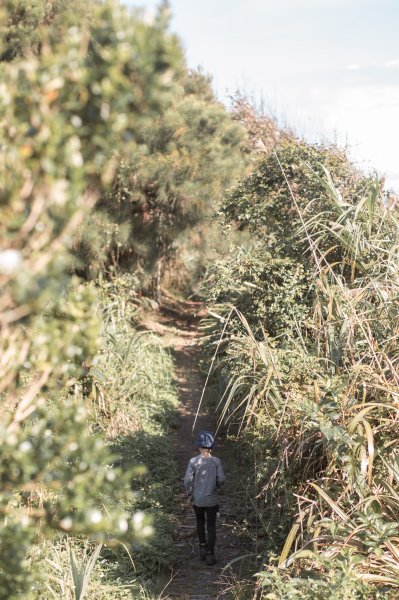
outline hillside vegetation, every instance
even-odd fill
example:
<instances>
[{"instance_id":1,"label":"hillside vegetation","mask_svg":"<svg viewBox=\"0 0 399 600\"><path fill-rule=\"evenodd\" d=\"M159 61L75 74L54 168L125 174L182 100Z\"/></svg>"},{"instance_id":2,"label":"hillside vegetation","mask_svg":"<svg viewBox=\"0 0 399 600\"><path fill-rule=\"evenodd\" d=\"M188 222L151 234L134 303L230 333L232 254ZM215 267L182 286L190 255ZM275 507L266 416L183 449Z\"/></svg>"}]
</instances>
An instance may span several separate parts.
<instances>
[{"instance_id":1,"label":"hillside vegetation","mask_svg":"<svg viewBox=\"0 0 399 600\"><path fill-rule=\"evenodd\" d=\"M178 401L172 356L158 337L139 326L147 310L156 311L166 288L181 295L199 294L211 309L203 322L204 362L220 392L217 413L246 464L242 502L249 505L256 577L229 586L235 598L371 599L397 597L399 584L399 467L397 451L398 379L398 220L377 177L360 174L340 149L301 142L237 94L229 110L215 98L209 77L187 67L179 39L169 31L168 5L162 5L153 18L112 1L6 0L0 9L0 394L3 409L0 424L0 599L155 598L175 560L173 544L177 474L171 441Z\"/></svg>"},{"instance_id":2,"label":"hillside vegetation","mask_svg":"<svg viewBox=\"0 0 399 600\"><path fill-rule=\"evenodd\" d=\"M221 209L229 223L246 226L251 234L250 244L239 246L213 267L209 287L210 298L216 304L204 327L212 343L217 345L215 375L223 381L219 410L221 422L228 424L246 454L253 473L249 503L253 506L255 518L263 529L259 547L265 562L258 575L257 598L397 598L399 581L398 528L397 384L398 222L395 214L388 210L379 181L357 172L343 153L334 148L312 147L296 141L285 141L258 160L253 172L228 194Z\"/></svg>"}]
</instances>

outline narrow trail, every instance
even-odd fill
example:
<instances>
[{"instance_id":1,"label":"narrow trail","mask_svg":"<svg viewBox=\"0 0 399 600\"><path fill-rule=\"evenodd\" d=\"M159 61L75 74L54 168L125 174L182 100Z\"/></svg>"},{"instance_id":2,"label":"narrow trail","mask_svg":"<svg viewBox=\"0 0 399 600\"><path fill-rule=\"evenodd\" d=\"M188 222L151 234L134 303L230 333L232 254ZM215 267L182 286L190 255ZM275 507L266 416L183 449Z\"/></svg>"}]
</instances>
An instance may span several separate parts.
<instances>
[{"instance_id":1,"label":"narrow trail","mask_svg":"<svg viewBox=\"0 0 399 600\"><path fill-rule=\"evenodd\" d=\"M184 303L185 311L163 310L156 323L147 324L168 337L167 345L173 349L176 368L176 375L181 403L179 410L180 416L179 425L175 432L174 444L176 461L178 466L180 491L176 499L178 510L178 519L175 536L176 562L178 566L162 596L166 600L214 600L218 598L231 599L226 582L228 574L232 573L228 563L246 552L238 535L237 519L240 511L235 502L237 496L232 488L235 467L225 442L222 437L217 437L214 455L219 457L222 461L227 481L224 489L220 496L220 517L217 523L217 538L215 552L217 564L209 567L199 559L199 552L194 512L183 491L182 481L189 459L197 453L193 442L197 433L201 430L216 431L216 418L214 414L208 414L205 407L201 408L193 432L193 426L203 387L204 381L198 367L200 354L198 325L199 317L195 314L200 305L196 303Z\"/></svg>"}]
</instances>

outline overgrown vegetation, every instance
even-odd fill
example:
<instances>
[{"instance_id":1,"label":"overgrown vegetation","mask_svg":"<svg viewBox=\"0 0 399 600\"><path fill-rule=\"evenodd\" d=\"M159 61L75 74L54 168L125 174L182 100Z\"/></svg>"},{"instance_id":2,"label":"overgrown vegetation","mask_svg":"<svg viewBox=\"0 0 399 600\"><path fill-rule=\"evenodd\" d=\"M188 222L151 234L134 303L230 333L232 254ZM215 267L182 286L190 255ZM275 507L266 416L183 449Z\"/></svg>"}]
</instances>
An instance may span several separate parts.
<instances>
[{"instance_id":1,"label":"overgrown vegetation","mask_svg":"<svg viewBox=\"0 0 399 600\"><path fill-rule=\"evenodd\" d=\"M177 476L171 450L171 429L175 426L177 400L171 357L154 334L137 330L137 311L161 298L163 284L191 294L199 282L212 309L203 325L213 358L211 365L221 393L218 409L221 423L230 428L246 462L244 488L256 525L256 549L261 557L256 582L232 582L233 597L359 600L397 597L399 584L399 461L397 452L398 382L398 222L377 177L360 173L337 147L309 145L282 131L271 118L258 113L244 97L234 96L230 112L215 98L209 77L187 68L178 38L169 32L167 4L150 21L141 11L129 11L115 1L6 0L0 9L0 394L3 408L0 424L0 598L154 598L157 592L148 582L173 566L173 505Z\"/></svg>"},{"instance_id":2,"label":"overgrown vegetation","mask_svg":"<svg viewBox=\"0 0 399 600\"><path fill-rule=\"evenodd\" d=\"M249 227L253 241L248 248L237 247L229 257L215 265L210 292L218 319L210 318L205 324L211 339L218 344L216 374L225 381L225 391L219 405L220 418L238 432L251 464L256 491L249 499L264 530L260 548L265 559L258 576L258 598L394 598L398 591L398 468L396 451L397 387L396 358L398 345L397 316L397 263L398 221L388 209L378 180L358 173L343 154L334 148L313 147L295 141L284 142L259 160L253 173L230 193L222 209L232 224Z\"/></svg>"},{"instance_id":3,"label":"overgrown vegetation","mask_svg":"<svg viewBox=\"0 0 399 600\"><path fill-rule=\"evenodd\" d=\"M91 436L84 421L83 404L73 392L85 371L85 362L96 353L100 321L95 314L95 289L91 286L83 286L71 273L71 255L68 249L72 233L86 213L111 182L115 168L113 152L135 126L136 122L156 107L158 100L170 88L163 75L180 60L174 38L165 33L165 24L146 25L114 4L93 5L93 18L79 27L61 19L56 37L52 28L41 32L40 48L0 65L2 91L0 101L1 186L0 317L2 419L1 424L1 447L2 481L0 495L2 518L1 531L0 598L27 597L32 588L33 574L27 561L29 549L39 533L53 537L55 531L90 534L97 539L113 530L122 538L139 539L146 533L144 521L139 524L118 505L112 512L99 508L99 494L113 493L116 481L121 500L131 495L129 481L134 473L112 467L112 454L101 439ZM2 12L2 31L19 13L20 3L9 3ZM4 34L2 41L5 52L11 41Z\"/></svg>"},{"instance_id":4,"label":"overgrown vegetation","mask_svg":"<svg viewBox=\"0 0 399 600\"><path fill-rule=\"evenodd\" d=\"M107 391L105 421L94 427L85 395L90 362L99 350L100 330L110 326L98 305L98 283L86 284L79 276L95 273L102 282L117 268L124 247L116 232L120 224L134 233L151 220L148 241L159 261L168 254L175 232L196 224L199 213L210 214L213 198L230 179L230 170L222 165L232 157L238 170L242 130L213 98L206 78L188 73L177 38L168 32L167 7L162 8L152 22L114 2L24 2L9 0L0 9L1 134L0 261L1 397L4 409L1 424L1 529L0 598L35 595L38 574L31 568L37 541L52 543L55 534L86 535L98 542L108 540L110 535L122 541L138 543L150 533L145 520L132 511L157 507L165 533L151 542L158 545L156 552L143 550L143 564L168 564L170 553L166 548L170 525L162 512L163 502L168 503L173 471L163 437L169 425L174 393L156 377L161 368L172 370L171 362L140 335L118 322L108 334L109 354L131 362L130 346L138 351L135 364L126 363L138 379L130 393L140 398L145 420L137 415L139 429L131 439L118 439L132 418L123 388L131 383L119 376L114 397L106 384L115 374L115 364L108 358L104 384L94 382L95 389ZM94 230L107 259L98 258L99 267L81 262L96 255L82 253L82 239L89 240ZM191 164L210 154L220 175L204 180L203 165L197 175ZM152 277L152 265L137 252L135 284ZM139 501L131 489L132 476L139 476L135 464L146 462L150 475L133 486L146 491ZM155 453L163 463L162 493L151 478ZM141 170L138 184L126 158L148 164L148 172ZM123 452L123 465L115 463L114 451ZM137 367L147 360L150 372ZM191 197L184 179L191 177ZM180 117L174 120L173 111L181 108ZM116 439L102 439L113 430ZM156 172L163 156L165 166ZM125 212L118 221L122 203ZM108 220L102 220L105 205ZM106 305L104 315L111 319Z\"/></svg>"},{"instance_id":5,"label":"overgrown vegetation","mask_svg":"<svg viewBox=\"0 0 399 600\"><path fill-rule=\"evenodd\" d=\"M80 271L89 279L113 267L123 271L133 270L140 280L140 285L160 298L160 287L169 266L169 278L173 271L180 271L179 287L190 287L202 273L210 254L209 238L214 237L214 243L220 246L219 231L213 222L214 213L220 204L224 191L243 174L245 163L243 145L245 130L235 122L222 104L214 98L209 79L199 72L190 71L182 67L181 72L175 73L169 94L162 99L156 114L135 124L134 138L125 151L119 150L118 167L111 189L97 202L94 212L82 225L74 243Z\"/></svg>"},{"instance_id":6,"label":"overgrown vegetation","mask_svg":"<svg viewBox=\"0 0 399 600\"><path fill-rule=\"evenodd\" d=\"M34 551L40 557L32 563L42 567L47 576L39 578L34 587L40 598L68 598L73 586L73 564L90 565L89 559L91 548L98 548L98 554L92 564L92 577L87 576L87 596L98 598L130 598L133 592L137 597L154 597L154 574L166 573L174 564L173 541L172 537L177 476L171 445L170 431L176 422L177 393L172 379L173 367L170 355L152 332L139 332L133 325L140 306L134 287L137 281L129 275L102 284L99 305L104 317L99 354L92 361L87 375L77 387L85 399L91 433L102 433L113 453L114 463L125 473L135 472L136 477L128 482L133 493L123 499L120 492L101 490L97 501L110 512L123 509L126 514L133 514L134 521L151 530L151 536L146 545L130 545L115 531L109 531L102 547L91 544L83 538L61 536ZM119 489L122 483L121 479L115 481Z\"/></svg>"}]
</instances>

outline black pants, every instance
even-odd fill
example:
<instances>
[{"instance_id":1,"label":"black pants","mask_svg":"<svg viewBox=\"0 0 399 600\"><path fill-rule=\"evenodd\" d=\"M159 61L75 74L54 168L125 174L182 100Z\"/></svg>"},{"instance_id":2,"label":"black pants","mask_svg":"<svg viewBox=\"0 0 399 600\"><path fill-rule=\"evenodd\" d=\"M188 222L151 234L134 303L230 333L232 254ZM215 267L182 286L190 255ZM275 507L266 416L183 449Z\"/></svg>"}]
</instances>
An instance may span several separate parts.
<instances>
[{"instance_id":1,"label":"black pants","mask_svg":"<svg viewBox=\"0 0 399 600\"><path fill-rule=\"evenodd\" d=\"M200 544L206 544L205 523L206 523L208 550L213 556L216 537L216 516L219 510L219 506L217 505L210 507L200 507L193 505L196 514L197 532Z\"/></svg>"}]
</instances>

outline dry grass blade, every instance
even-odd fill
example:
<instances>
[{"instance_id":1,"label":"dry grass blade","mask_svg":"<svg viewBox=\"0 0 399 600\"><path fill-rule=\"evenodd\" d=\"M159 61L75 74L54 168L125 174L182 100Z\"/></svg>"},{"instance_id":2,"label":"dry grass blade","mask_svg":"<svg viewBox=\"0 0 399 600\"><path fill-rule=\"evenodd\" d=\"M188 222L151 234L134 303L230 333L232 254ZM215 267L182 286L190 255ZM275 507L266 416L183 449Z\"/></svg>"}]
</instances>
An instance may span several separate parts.
<instances>
[{"instance_id":1,"label":"dry grass blade","mask_svg":"<svg viewBox=\"0 0 399 600\"><path fill-rule=\"evenodd\" d=\"M290 551L293 544L296 538L298 531L300 530L301 524L300 522L296 522L292 527L287 537L280 555L278 564L279 568L287 566L286 562Z\"/></svg>"},{"instance_id":2,"label":"dry grass blade","mask_svg":"<svg viewBox=\"0 0 399 600\"><path fill-rule=\"evenodd\" d=\"M329 495L316 484L314 483L309 484L312 486L329 505L333 510L341 519L345 521L349 519L349 515L348 515L339 507L337 503L332 500Z\"/></svg>"},{"instance_id":3,"label":"dry grass blade","mask_svg":"<svg viewBox=\"0 0 399 600\"><path fill-rule=\"evenodd\" d=\"M373 434L372 429L368 421L363 418L361 422L365 430L367 441L367 450L368 454L367 458L368 462L368 482L371 486L372 478L373 466L375 451L374 442L374 438Z\"/></svg>"}]
</instances>

